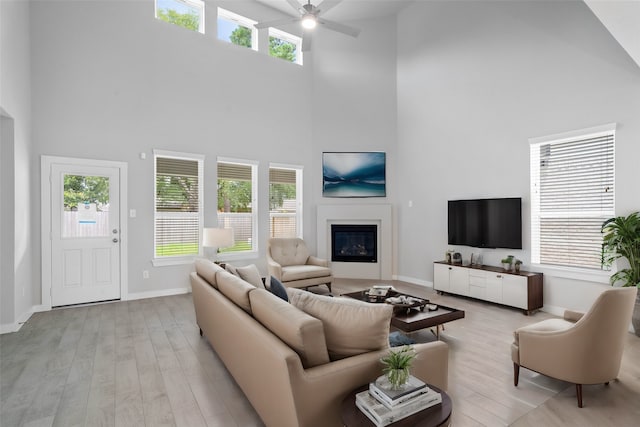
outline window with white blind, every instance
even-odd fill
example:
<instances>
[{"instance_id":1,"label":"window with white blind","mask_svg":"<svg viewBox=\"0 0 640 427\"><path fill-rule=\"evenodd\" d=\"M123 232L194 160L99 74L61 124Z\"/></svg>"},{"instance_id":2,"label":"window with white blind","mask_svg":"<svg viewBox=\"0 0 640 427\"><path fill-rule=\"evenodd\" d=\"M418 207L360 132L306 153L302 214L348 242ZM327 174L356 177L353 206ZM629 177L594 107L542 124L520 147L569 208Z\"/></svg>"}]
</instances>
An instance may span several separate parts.
<instances>
[{"instance_id":1,"label":"window with white blind","mask_svg":"<svg viewBox=\"0 0 640 427\"><path fill-rule=\"evenodd\" d=\"M217 195L218 227L229 228L233 229L235 245L227 248L220 248L220 253L243 252L257 251L257 162L242 160L218 158L217 167Z\"/></svg>"},{"instance_id":2,"label":"window with white blind","mask_svg":"<svg viewBox=\"0 0 640 427\"><path fill-rule=\"evenodd\" d=\"M194 256L200 254L200 237L203 217L202 210L202 177L204 156L164 151L154 150L155 187L154 244L154 254L156 259L169 259L177 260L181 258L190 259Z\"/></svg>"},{"instance_id":3,"label":"window with white blind","mask_svg":"<svg viewBox=\"0 0 640 427\"><path fill-rule=\"evenodd\" d=\"M530 140L531 178L531 213L532 263L593 269L601 269L602 245L601 225L605 220L615 215L614 204L614 159L615 123L584 130Z\"/></svg>"},{"instance_id":4,"label":"window with white blind","mask_svg":"<svg viewBox=\"0 0 640 427\"><path fill-rule=\"evenodd\" d=\"M271 165L269 169L269 237L302 237L302 168L276 165Z\"/></svg>"}]
</instances>

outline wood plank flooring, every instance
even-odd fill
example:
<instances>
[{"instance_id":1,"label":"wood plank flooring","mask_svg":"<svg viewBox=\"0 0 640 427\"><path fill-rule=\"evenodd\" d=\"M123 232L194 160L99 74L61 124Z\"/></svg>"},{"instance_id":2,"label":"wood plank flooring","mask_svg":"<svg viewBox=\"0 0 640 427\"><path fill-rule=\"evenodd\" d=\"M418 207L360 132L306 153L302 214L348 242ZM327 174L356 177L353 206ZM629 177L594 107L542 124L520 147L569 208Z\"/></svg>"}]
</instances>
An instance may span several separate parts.
<instances>
[{"instance_id":1,"label":"wood plank flooring","mask_svg":"<svg viewBox=\"0 0 640 427\"><path fill-rule=\"evenodd\" d=\"M246 427L263 425L259 418L206 340L200 338L190 294L151 299L69 308L34 314L18 333L0 335L0 426L197 426ZM640 364L640 338L629 333L619 379L608 386L584 386L585 408L577 409L574 386L522 369L519 387L513 387L510 348L513 329L553 316L541 312L525 317L520 311L464 298L437 295L432 290L402 282L392 282L397 289L465 310L467 317L447 324L440 337L450 345L449 384L454 407L452 426L636 426L640 424ZM335 295L369 287L372 281L337 279L333 286ZM412 334L418 341L434 340L433 333L425 330ZM327 293L326 287L316 287L311 291Z\"/></svg>"}]
</instances>

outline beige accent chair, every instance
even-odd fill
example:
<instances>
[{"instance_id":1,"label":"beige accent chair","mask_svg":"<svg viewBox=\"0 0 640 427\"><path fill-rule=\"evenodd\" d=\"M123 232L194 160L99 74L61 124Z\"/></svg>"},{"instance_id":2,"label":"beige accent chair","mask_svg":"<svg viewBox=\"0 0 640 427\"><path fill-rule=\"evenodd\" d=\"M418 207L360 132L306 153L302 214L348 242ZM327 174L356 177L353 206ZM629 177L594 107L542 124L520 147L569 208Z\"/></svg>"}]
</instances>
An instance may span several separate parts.
<instances>
[{"instance_id":1,"label":"beige accent chair","mask_svg":"<svg viewBox=\"0 0 640 427\"><path fill-rule=\"evenodd\" d=\"M267 259L268 273L279 280L285 287L302 288L306 288L318 285L326 284L330 292L333 277L327 261L310 255L305 242L299 238L269 238L266 255Z\"/></svg>"},{"instance_id":2,"label":"beige accent chair","mask_svg":"<svg viewBox=\"0 0 640 427\"><path fill-rule=\"evenodd\" d=\"M607 384L618 376L626 337L628 332L637 292L637 287L608 288L599 296L586 314L567 310L564 315L564 319L550 319L520 328L514 332L515 341L512 345L512 358L514 365L514 386L518 385L520 366L545 375L575 384L578 403L578 407L582 408L582 384Z\"/></svg>"}]
</instances>

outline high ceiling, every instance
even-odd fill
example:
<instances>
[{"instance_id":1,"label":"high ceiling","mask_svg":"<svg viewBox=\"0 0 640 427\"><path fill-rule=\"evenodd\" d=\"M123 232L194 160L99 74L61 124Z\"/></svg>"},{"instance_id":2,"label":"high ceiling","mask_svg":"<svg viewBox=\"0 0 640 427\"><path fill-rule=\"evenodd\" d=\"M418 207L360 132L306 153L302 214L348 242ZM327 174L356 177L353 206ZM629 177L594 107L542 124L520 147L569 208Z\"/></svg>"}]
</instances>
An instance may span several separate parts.
<instances>
[{"instance_id":1,"label":"high ceiling","mask_svg":"<svg viewBox=\"0 0 640 427\"><path fill-rule=\"evenodd\" d=\"M413 1L411 0L342 0L342 2L326 13L325 17L339 22L352 20L367 19L396 14L401 9L405 7ZM296 17L296 13L286 0L256 0L259 2ZM323 0L311 0L311 3L317 6ZM301 5L307 2L307 0L297 0Z\"/></svg>"}]
</instances>

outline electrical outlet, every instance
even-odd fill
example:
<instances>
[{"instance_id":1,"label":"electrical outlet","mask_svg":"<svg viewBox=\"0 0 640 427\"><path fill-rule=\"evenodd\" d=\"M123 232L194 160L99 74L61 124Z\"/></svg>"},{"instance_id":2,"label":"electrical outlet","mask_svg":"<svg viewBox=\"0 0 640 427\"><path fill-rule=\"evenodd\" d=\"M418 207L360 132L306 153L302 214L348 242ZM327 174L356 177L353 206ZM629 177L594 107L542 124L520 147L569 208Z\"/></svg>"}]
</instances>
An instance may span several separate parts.
<instances>
[{"instance_id":1,"label":"electrical outlet","mask_svg":"<svg viewBox=\"0 0 640 427\"><path fill-rule=\"evenodd\" d=\"M144 270L143 273L143 279L149 279L149 272L148 270Z\"/></svg>"}]
</instances>

